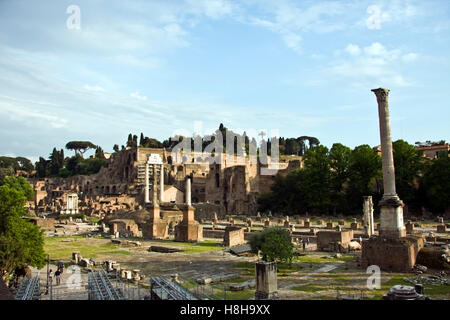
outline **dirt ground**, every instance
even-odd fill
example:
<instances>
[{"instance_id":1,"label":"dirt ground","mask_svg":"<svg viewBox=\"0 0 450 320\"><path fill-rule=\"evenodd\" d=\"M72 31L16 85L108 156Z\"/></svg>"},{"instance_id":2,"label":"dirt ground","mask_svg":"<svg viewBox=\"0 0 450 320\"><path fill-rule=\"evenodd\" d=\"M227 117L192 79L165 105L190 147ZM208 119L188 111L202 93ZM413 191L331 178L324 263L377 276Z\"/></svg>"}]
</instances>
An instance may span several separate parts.
<instances>
[{"instance_id":1,"label":"dirt ground","mask_svg":"<svg viewBox=\"0 0 450 320\"><path fill-rule=\"evenodd\" d=\"M53 236L53 232L49 232L46 241L46 250L50 255L50 259L67 261L71 260L71 252L80 251L83 258L95 258L99 260L113 260L120 264L121 269L133 270L138 269L145 277L141 284L144 288L151 276L164 276L169 277L173 274L178 274L180 280L190 288L199 289L199 285L195 284L195 280L199 278L212 277L228 274L234 274L233 278L220 284L223 288L231 283L237 283L255 279L254 270L254 263L259 259L255 256L245 256L239 257L226 252L226 248L222 247L217 239L207 239L202 245L179 243L168 240L161 241L155 240L150 241L139 239L132 239L140 242L141 246L129 246L112 244L110 239L99 237L90 237L86 235L94 231L95 227L87 224L78 224L79 232L74 225L66 226L66 235L59 229L57 238ZM336 259L332 253L314 252L312 246L308 252L295 260L293 265L285 268L279 268L278 277L278 292L281 299L303 300L308 299L336 299L344 295L355 299L380 299L394 284L407 284L404 279L415 275L411 273L395 273L381 272L381 288L377 290L367 290L367 280L369 276L358 264L360 257L360 252L345 254ZM450 299L450 285L440 287L425 285L425 293L436 299ZM184 248L185 252L167 253L149 252L148 248L153 245ZM228 298L243 299L252 299L254 295L254 288L240 293L228 293ZM81 273L81 281L83 285L87 283L87 274ZM62 282L66 283L70 273L63 274ZM81 299L88 298L81 294L72 296ZM59 291L64 292L64 286L60 286ZM66 292L76 292L71 288ZM220 287L216 284L213 291ZM41 272L45 276L45 267ZM218 292L217 296L222 296L222 292Z\"/></svg>"}]
</instances>

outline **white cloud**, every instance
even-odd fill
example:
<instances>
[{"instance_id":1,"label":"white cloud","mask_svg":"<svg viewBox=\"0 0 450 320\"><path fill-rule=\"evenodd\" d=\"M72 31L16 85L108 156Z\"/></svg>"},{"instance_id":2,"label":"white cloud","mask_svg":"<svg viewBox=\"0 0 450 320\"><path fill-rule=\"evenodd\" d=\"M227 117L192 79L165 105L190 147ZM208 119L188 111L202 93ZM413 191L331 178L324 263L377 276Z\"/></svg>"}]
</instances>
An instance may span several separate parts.
<instances>
[{"instance_id":1,"label":"white cloud","mask_svg":"<svg viewBox=\"0 0 450 320\"><path fill-rule=\"evenodd\" d=\"M137 90L136 92L130 93L130 97L134 98L138 100L145 101L147 100L147 97L142 95L141 96Z\"/></svg>"},{"instance_id":2,"label":"white cloud","mask_svg":"<svg viewBox=\"0 0 450 320\"><path fill-rule=\"evenodd\" d=\"M345 50L350 54L353 55L357 56L358 55L361 53L361 50L358 45L349 44L346 48Z\"/></svg>"},{"instance_id":3,"label":"white cloud","mask_svg":"<svg viewBox=\"0 0 450 320\"><path fill-rule=\"evenodd\" d=\"M235 7L236 6L229 1L221 0L188 0L187 2L189 6L189 11L199 14L203 14L208 17L214 19L218 19L223 17L232 13L232 12Z\"/></svg>"},{"instance_id":4,"label":"white cloud","mask_svg":"<svg viewBox=\"0 0 450 320\"><path fill-rule=\"evenodd\" d=\"M67 127L68 123L68 120L59 116L46 113L44 110L33 107L27 107L15 102L0 101L0 113L2 113L13 120L18 121L29 124L34 124L35 120L43 124L48 124L52 127L57 129Z\"/></svg>"},{"instance_id":5,"label":"white cloud","mask_svg":"<svg viewBox=\"0 0 450 320\"><path fill-rule=\"evenodd\" d=\"M367 7L366 11L367 15L364 21L367 28L371 30L380 30L385 23L403 23L410 22L419 15L424 10L418 7L424 3L412 3L415 1L407 0L380 0L377 5L371 5Z\"/></svg>"},{"instance_id":6,"label":"white cloud","mask_svg":"<svg viewBox=\"0 0 450 320\"><path fill-rule=\"evenodd\" d=\"M329 1L317 3L307 6L299 7L302 5L286 1L279 1L269 2L263 1L257 3L258 7L265 13L258 16L248 13L244 17L240 17L241 22L265 28L274 33L279 34L287 47L297 52L301 52L301 48L302 34L307 32L322 33L328 33L343 29L344 25L336 19L331 19L332 17L345 14L347 5L337 1Z\"/></svg>"},{"instance_id":7,"label":"white cloud","mask_svg":"<svg viewBox=\"0 0 450 320\"><path fill-rule=\"evenodd\" d=\"M410 53L406 54L402 56L402 60L405 62L412 62L417 60L419 56L418 54L414 53Z\"/></svg>"},{"instance_id":8,"label":"white cloud","mask_svg":"<svg viewBox=\"0 0 450 320\"><path fill-rule=\"evenodd\" d=\"M97 86L84 85L84 87L83 88L89 91L96 92L105 92L105 89L100 86L96 85Z\"/></svg>"},{"instance_id":9,"label":"white cloud","mask_svg":"<svg viewBox=\"0 0 450 320\"><path fill-rule=\"evenodd\" d=\"M302 37L294 33L290 33L283 35L283 40L287 47L297 52L300 52L301 50L301 43Z\"/></svg>"},{"instance_id":10,"label":"white cloud","mask_svg":"<svg viewBox=\"0 0 450 320\"><path fill-rule=\"evenodd\" d=\"M389 85L400 86L410 86L412 83L406 79L401 73L401 63L411 61L418 56L414 53L408 53L402 54L402 50L398 49L389 50L382 43L375 42L361 49L358 45L349 44L344 51L349 55L341 57L332 62L330 67L326 71L341 77L345 77L353 80L355 84L366 85L376 85L385 86Z\"/></svg>"}]
</instances>

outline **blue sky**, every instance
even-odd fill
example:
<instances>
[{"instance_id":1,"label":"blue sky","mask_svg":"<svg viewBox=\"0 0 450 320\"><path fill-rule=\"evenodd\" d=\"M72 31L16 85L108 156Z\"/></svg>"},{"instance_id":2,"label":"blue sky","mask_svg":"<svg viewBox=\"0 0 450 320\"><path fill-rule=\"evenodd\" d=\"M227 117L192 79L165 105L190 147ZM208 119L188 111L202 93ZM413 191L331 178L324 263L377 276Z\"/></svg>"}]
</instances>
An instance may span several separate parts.
<instances>
[{"instance_id":1,"label":"blue sky","mask_svg":"<svg viewBox=\"0 0 450 320\"><path fill-rule=\"evenodd\" d=\"M417 141L449 139L450 63L450 4L449 0L319 1L256 0L114 1L22 1L2 0L0 6L0 155L27 156L33 160L48 155L53 147L62 148L69 140L89 140L110 152L115 143L124 144L129 132L165 139L177 131L192 133L196 124L201 123L203 135L212 132L221 122L233 130L252 132L277 130L283 137L315 136L327 147L338 141L351 147L362 144L379 145L377 103L371 89L381 87L391 88L390 103L393 139L404 139L411 143ZM77 5L81 12L79 29L68 29L67 22L73 12L66 12L69 5Z\"/></svg>"}]
</instances>

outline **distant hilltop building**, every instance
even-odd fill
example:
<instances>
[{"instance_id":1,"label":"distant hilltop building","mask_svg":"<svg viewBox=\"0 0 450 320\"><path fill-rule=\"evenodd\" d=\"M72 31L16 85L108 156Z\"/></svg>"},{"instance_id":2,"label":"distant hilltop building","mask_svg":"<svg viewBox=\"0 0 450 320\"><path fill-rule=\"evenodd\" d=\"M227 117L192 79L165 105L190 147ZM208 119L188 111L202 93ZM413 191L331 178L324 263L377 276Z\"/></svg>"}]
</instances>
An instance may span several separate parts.
<instances>
[{"instance_id":1,"label":"distant hilltop building","mask_svg":"<svg viewBox=\"0 0 450 320\"><path fill-rule=\"evenodd\" d=\"M441 153L450 153L450 146L449 144L444 142L445 141L437 142L429 142L425 143L415 142L417 149L423 152L424 157L431 159L433 159L438 158ZM379 154L381 157L381 147L380 145L373 147L373 150Z\"/></svg>"},{"instance_id":2,"label":"distant hilltop building","mask_svg":"<svg viewBox=\"0 0 450 320\"><path fill-rule=\"evenodd\" d=\"M430 146L425 145L417 146L418 150L422 151L425 157L432 159L439 157L440 153L444 152L448 153L450 150L450 146L448 143L444 143L442 144L428 145Z\"/></svg>"}]
</instances>

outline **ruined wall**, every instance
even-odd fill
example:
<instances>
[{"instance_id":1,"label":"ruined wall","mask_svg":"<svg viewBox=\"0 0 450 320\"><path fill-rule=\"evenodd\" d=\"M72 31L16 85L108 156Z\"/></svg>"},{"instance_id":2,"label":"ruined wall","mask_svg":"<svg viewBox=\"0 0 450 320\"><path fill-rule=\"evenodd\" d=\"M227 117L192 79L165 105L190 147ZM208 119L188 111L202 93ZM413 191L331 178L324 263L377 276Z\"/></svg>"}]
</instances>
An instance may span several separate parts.
<instances>
[{"instance_id":1,"label":"ruined wall","mask_svg":"<svg viewBox=\"0 0 450 320\"><path fill-rule=\"evenodd\" d=\"M212 221L214 218L214 213L216 213L218 218L220 219L224 219L226 214L225 208L223 206L210 203L194 203L192 204L195 209L195 218L199 220L202 219L208 220Z\"/></svg>"},{"instance_id":2,"label":"ruined wall","mask_svg":"<svg viewBox=\"0 0 450 320\"><path fill-rule=\"evenodd\" d=\"M342 247L343 249L347 249L350 242L353 238L353 230L345 230L341 231L319 231L317 234L317 251L339 251L339 247ZM340 244L340 246L337 245Z\"/></svg>"}]
</instances>

